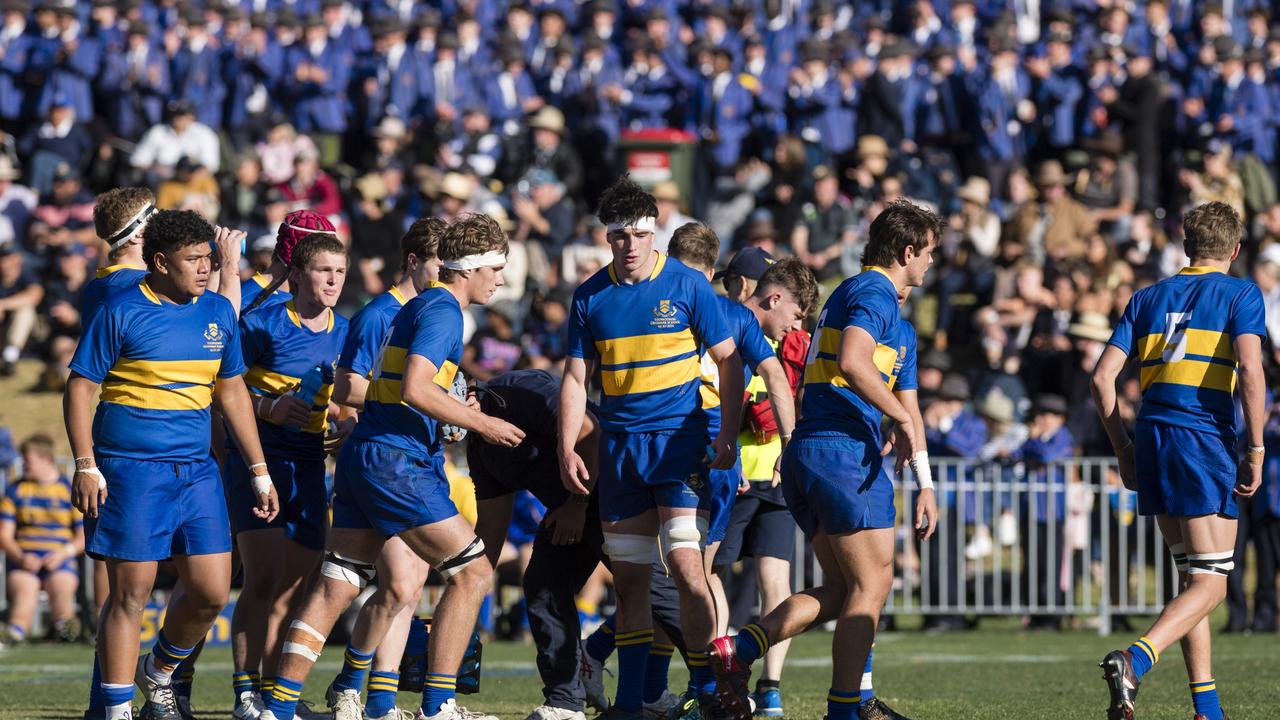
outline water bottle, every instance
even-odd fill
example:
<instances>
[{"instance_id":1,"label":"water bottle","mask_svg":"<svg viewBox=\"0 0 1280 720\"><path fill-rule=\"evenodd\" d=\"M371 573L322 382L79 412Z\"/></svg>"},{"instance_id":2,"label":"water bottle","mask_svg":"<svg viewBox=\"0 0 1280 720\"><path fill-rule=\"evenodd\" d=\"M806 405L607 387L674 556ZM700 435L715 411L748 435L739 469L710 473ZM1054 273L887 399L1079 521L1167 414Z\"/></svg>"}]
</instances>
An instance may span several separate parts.
<instances>
[{"instance_id":1,"label":"water bottle","mask_svg":"<svg viewBox=\"0 0 1280 720\"><path fill-rule=\"evenodd\" d=\"M323 383L323 369L317 364L302 377L298 388L291 394L306 403L309 408L313 405L315 398ZM296 425L288 425L287 428L299 433L304 428Z\"/></svg>"}]
</instances>

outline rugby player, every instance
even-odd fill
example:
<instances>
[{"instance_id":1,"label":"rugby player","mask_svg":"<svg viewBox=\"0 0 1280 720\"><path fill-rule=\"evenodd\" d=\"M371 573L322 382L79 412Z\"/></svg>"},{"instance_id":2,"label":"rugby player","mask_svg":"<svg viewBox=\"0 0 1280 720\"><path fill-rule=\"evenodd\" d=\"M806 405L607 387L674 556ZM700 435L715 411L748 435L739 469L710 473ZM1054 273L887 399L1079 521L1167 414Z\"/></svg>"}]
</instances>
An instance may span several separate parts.
<instances>
[{"instance_id":1,"label":"rugby player","mask_svg":"<svg viewBox=\"0 0 1280 720\"><path fill-rule=\"evenodd\" d=\"M653 249L657 210L654 198L625 176L602 194L599 219L606 224L613 261L576 289L569 321L569 351L560 397L559 457L563 482L571 493L588 494L590 477L575 445L585 417L588 376L598 379L603 390L599 418L603 431L598 485L606 551L611 558L618 601L616 644L620 660L617 697L605 717L630 718L641 716L645 667L653 640L648 588L660 547L680 593L681 625L689 647L704 647L714 634L714 606L704 572L702 551L707 532L708 469L729 470L736 460L743 389L742 362L711 285L703 275ZM705 350L716 364L720 379L722 427L708 447L709 418L700 405L700 356ZM718 714L713 678L704 651L689 651L687 658L701 708L709 720Z\"/></svg>"},{"instance_id":2,"label":"rugby player","mask_svg":"<svg viewBox=\"0 0 1280 720\"><path fill-rule=\"evenodd\" d=\"M823 570L824 585L794 594L756 624L747 625L736 637L719 637L710 648L720 698L732 716L744 720L751 715L747 684L751 663L765 654L772 644L795 636L815 625L836 619L832 648L833 667L827 714L830 720L846 720L882 713L877 699L864 704L859 689L882 606L891 586L894 549L894 490L881 458L881 421L886 414L893 423L893 444L900 465L910 457L922 490L916 498L913 527L926 539L936 526L936 500L927 471L922 425L915 402L915 330L901 317L898 302L902 289L922 284L942 229L937 216L904 200L889 204L871 224L862 273L841 283L822 310L805 371L802 418L782 458L782 488L789 509L810 540Z\"/></svg>"},{"instance_id":3,"label":"rugby player","mask_svg":"<svg viewBox=\"0 0 1280 720\"><path fill-rule=\"evenodd\" d=\"M251 394L263 451L280 499L281 512L268 523L251 512L256 497L248 464L236 444L229 447L223 466L231 525L244 569L244 584L232 616L234 719L255 717L257 713L254 690L260 667L268 682L277 663L283 624L293 607L297 590L320 561L328 519L325 457L351 429L353 418L331 425L329 411L336 362L346 337L348 322L334 311L345 281L348 261L344 245L332 234L314 233L301 238L290 254L292 296L284 302L271 303L245 314L240 321L240 340L247 372L244 378Z\"/></svg>"},{"instance_id":4,"label":"rugby player","mask_svg":"<svg viewBox=\"0 0 1280 720\"><path fill-rule=\"evenodd\" d=\"M337 237L335 227L324 215L308 209L300 209L289 212L277 230L277 241L267 275L256 272L248 279L238 283L241 295L236 305L242 314L266 304L287 301L290 296L289 278L292 272L291 260L293 248L303 237L315 233L322 233Z\"/></svg>"},{"instance_id":5,"label":"rugby player","mask_svg":"<svg viewBox=\"0 0 1280 720\"><path fill-rule=\"evenodd\" d=\"M253 512L263 519L273 519L279 504L262 456L245 381L234 307L224 297L205 293L212 270L214 228L191 211L158 211L151 216L143 233L143 256L149 271L139 284L111 295L89 322L71 365L72 375L64 395L64 418L76 463L72 502L86 515L86 552L107 561L110 596L104 608L97 649L102 662L100 690L107 720L131 718L135 680L146 699L140 718L180 718L171 682L174 670L202 639L226 601L230 583L230 537L226 506L216 465L210 454L210 406L216 400L256 479L257 500ZM136 665L141 615L154 585L157 561L172 557L185 591L176 595L153 650ZM102 391L95 417L91 406L100 386Z\"/></svg>"},{"instance_id":6,"label":"rugby player","mask_svg":"<svg viewBox=\"0 0 1280 720\"><path fill-rule=\"evenodd\" d=\"M1197 719L1220 720L1224 717L1212 671L1209 615L1226 596L1227 576L1233 567L1238 509L1236 497L1251 497L1260 485L1264 458L1265 386L1261 361L1261 343L1266 334L1263 296L1255 283L1226 274L1240 252L1246 228L1233 209L1222 202L1209 202L1184 214L1184 248L1191 264L1176 275L1133 294L1096 366L1092 386L1094 398L1118 459L1123 485L1138 492L1138 513L1154 515L1178 569L1181 592L1166 605L1149 631L1126 649L1109 652L1101 663L1110 696L1107 716L1112 720L1133 719L1139 684L1167 647L1180 640ZM1139 362L1142 397L1134 438L1129 437L1121 421L1116 382L1130 358ZM1238 384L1248 451L1239 459L1235 450L1237 434L1233 396Z\"/></svg>"},{"instance_id":7,"label":"rugby player","mask_svg":"<svg viewBox=\"0 0 1280 720\"><path fill-rule=\"evenodd\" d=\"M468 215L454 221L439 240L440 280L406 304L393 321L365 399L364 413L340 453L333 497L333 525L327 537L325 558L287 632L275 683L260 720L292 719L304 681L317 659L337 617L371 580L385 539L396 534L421 558L436 568L447 582L433 619L422 706L417 715L428 720L479 720L491 717L469 712L455 703L456 676L493 574L490 565L483 561L485 547L449 497L440 425L454 425L480 434L496 444L514 447L524 438L520 429L456 400L449 394L462 352L463 311L472 304L485 304L501 284L507 243L503 230L487 215Z\"/></svg>"}]
</instances>

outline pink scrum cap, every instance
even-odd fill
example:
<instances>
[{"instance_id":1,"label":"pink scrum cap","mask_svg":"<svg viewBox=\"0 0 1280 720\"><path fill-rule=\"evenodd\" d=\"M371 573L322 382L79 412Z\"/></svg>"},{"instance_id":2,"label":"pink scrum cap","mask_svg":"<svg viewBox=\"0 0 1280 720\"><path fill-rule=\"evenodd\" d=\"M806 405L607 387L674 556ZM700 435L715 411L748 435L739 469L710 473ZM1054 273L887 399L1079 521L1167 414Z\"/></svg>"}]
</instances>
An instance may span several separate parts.
<instances>
[{"instance_id":1,"label":"pink scrum cap","mask_svg":"<svg viewBox=\"0 0 1280 720\"><path fill-rule=\"evenodd\" d=\"M314 233L324 233L336 236L335 226L323 215L312 210L300 209L289 213L278 228L274 256L287 266L290 264L293 250L302 238Z\"/></svg>"}]
</instances>

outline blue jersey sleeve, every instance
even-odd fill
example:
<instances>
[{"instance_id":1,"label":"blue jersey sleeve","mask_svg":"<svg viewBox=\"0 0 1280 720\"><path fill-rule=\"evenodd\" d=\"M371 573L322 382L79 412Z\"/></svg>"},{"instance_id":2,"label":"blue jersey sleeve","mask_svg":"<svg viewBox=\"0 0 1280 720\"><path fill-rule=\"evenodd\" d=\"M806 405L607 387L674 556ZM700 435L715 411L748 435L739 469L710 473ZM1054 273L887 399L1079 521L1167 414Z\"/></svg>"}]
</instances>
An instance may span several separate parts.
<instances>
[{"instance_id":1,"label":"blue jersey sleeve","mask_svg":"<svg viewBox=\"0 0 1280 720\"><path fill-rule=\"evenodd\" d=\"M588 297L579 290L574 296L568 326L568 345L567 350L570 357L592 360L596 359L597 353L588 320Z\"/></svg>"},{"instance_id":2,"label":"blue jersey sleeve","mask_svg":"<svg viewBox=\"0 0 1280 720\"><path fill-rule=\"evenodd\" d=\"M903 328L905 350L905 356L894 387L895 391L918 390L917 373L917 339L913 328L905 320L902 324Z\"/></svg>"},{"instance_id":3,"label":"blue jersey sleeve","mask_svg":"<svg viewBox=\"0 0 1280 720\"><path fill-rule=\"evenodd\" d=\"M103 382L119 357L124 339L123 322L119 306L104 309L94 314L82 333L80 341L72 360L70 369L82 376L96 383Z\"/></svg>"},{"instance_id":4,"label":"blue jersey sleeve","mask_svg":"<svg viewBox=\"0 0 1280 720\"><path fill-rule=\"evenodd\" d=\"M754 372L758 370L760 364L771 357L775 357L774 350L767 341L760 326L753 313L745 307L739 306L741 330L738 334L736 340L744 364Z\"/></svg>"},{"instance_id":5,"label":"blue jersey sleeve","mask_svg":"<svg viewBox=\"0 0 1280 720\"><path fill-rule=\"evenodd\" d=\"M442 369L447 361L453 356L462 336L462 319L460 314L456 312L428 313L424 311L432 306L424 305L416 321L411 341L407 350L408 354L422 356L431 362L437 370Z\"/></svg>"},{"instance_id":6,"label":"blue jersey sleeve","mask_svg":"<svg viewBox=\"0 0 1280 720\"><path fill-rule=\"evenodd\" d=\"M385 334L385 329L376 321L378 313L371 310L357 314L350 323L346 339L338 361L338 367L348 369L360 376L366 377L372 372L375 359Z\"/></svg>"},{"instance_id":7,"label":"blue jersey sleeve","mask_svg":"<svg viewBox=\"0 0 1280 720\"><path fill-rule=\"evenodd\" d=\"M709 282L699 276L689 280L690 296L690 324L696 338L705 348L711 348L732 337L723 311Z\"/></svg>"},{"instance_id":8,"label":"blue jersey sleeve","mask_svg":"<svg viewBox=\"0 0 1280 720\"><path fill-rule=\"evenodd\" d=\"M1130 299L1119 319L1108 342L1122 351L1127 355L1131 354L1133 346L1133 340L1134 324L1136 316L1136 297Z\"/></svg>"},{"instance_id":9,"label":"blue jersey sleeve","mask_svg":"<svg viewBox=\"0 0 1280 720\"><path fill-rule=\"evenodd\" d=\"M1227 330L1233 340L1241 335L1252 334L1266 337L1267 333L1265 325L1265 308L1262 294L1255 284L1249 283L1243 291L1237 295L1232 304L1230 311Z\"/></svg>"},{"instance_id":10,"label":"blue jersey sleeve","mask_svg":"<svg viewBox=\"0 0 1280 720\"><path fill-rule=\"evenodd\" d=\"M900 314L895 300L891 300L887 293L872 287L867 287L852 295L848 301L847 313L842 330L849 327L857 327L866 331L875 340L879 341L887 335L889 330L898 319Z\"/></svg>"},{"instance_id":11,"label":"blue jersey sleeve","mask_svg":"<svg viewBox=\"0 0 1280 720\"><path fill-rule=\"evenodd\" d=\"M241 317L238 326L242 358L246 367L253 367L266 348L266 344L269 339L269 333L262 326L263 313L252 313Z\"/></svg>"},{"instance_id":12,"label":"blue jersey sleeve","mask_svg":"<svg viewBox=\"0 0 1280 720\"><path fill-rule=\"evenodd\" d=\"M227 329L224 349L218 374L218 378L228 378L242 375L247 371L241 343L241 334L234 310L229 301L217 296L221 301L223 322L220 324Z\"/></svg>"},{"instance_id":13,"label":"blue jersey sleeve","mask_svg":"<svg viewBox=\"0 0 1280 720\"><path fill-rule=\"evenodd\" d=\"M4 496L0 498L0 521L16 521L16 517L18 496L18 482L12 482L5 492Z\"/></svg>"}]
</instances>

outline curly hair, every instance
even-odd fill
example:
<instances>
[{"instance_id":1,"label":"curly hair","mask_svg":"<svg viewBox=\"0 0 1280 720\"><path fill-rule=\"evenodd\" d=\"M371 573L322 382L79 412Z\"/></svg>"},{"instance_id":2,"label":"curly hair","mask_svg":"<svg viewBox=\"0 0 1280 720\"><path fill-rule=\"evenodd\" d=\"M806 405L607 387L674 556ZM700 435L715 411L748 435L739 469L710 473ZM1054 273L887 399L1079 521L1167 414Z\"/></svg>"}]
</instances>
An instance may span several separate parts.
<instances>
[{"instance_id":1,"label":"curly hair","mask_svg":"<svg viewBox=\"0 0 1280 720\"><path fill-rule=\"evenodd\" d=\"M144 187L125 187L110 190L97 196L93 212L94 225L97 236L104 241L121 232L129 221L146 207L154 204L155 199L151 191Z\"/></svg>"},{"instance_id":2,"label":"curly hair","mask_svg":"<svg viewBox=\"0 0 1280 720\"><path fill-rule=\"evenodd\" d=\"M865 265L887 267L902 261L906 248L911 247L918 252L926 246L931 236L940 241L942 230L941 220L937 215L902 198L889 203L871 223L868 242L861 261Z\"/></svg>"},{"instance_id":3,"label":"curly hair","mask_svg":"<svg viewBox=\"0 0 1280 720\"><path fill-rule=\"evenodd\" d=\"M1239 216L1231 206L1219 201L1213 201L1198 206L1186 213L1183 219L1184 241L1184 250L1189 259L1205 258L1217 260L1228 260L1239 243L1244 239L1245 228Z\"/></svg>"},{"instance_id":4,"label":"curly hair","mask_svg":"<svg viewBox=\"0 0 1280 720\"><path fill-rule=\"evenodd\" d=\"M155 269L154 259L157 254L166 253L200 243L211 244L215 238L214 228L200 214L190 210L162 210L154 213L149 220L143 234L143 254L149 271Z\"/></svg>"},{"instance_id":5,"label":"curly hair","mask_svg":"<svg viewBox=\"0 0 1280 720\"><path fill-rule=\"evenodd\" d=\"M313 233L303 237L294 248L292 252L290 267L295 270L304 270L320 253L331 253L346 257L347 249L339 239L329 233Z\"/></svg>"},{"instance_id":6,"label":"curly hair","mask_svg":"<svg viewBox=\"0 0 1280 720\"><path fill-rule=\"evenodd\" d=\"M437 253L440 239L448 227L448 223L438 217L425 217L417 220L411 225L401 241L402 261L402 270L407 268L409 255L414 255L421 261L437 257Z\"/></svg>"},{"instance_id":7,"label":"curly hair","mask_svg":"<svg viewBox=\"0 0 1280 720\"><path fill-rule=\"evenodd\" d=\"M508 249L508 242L506 234L495 219L485 214L475 213L460 216L447 226L439 240L437 255L443 261L459 260L469 255L486 253L492 251L506 253ZM441 267L439 280L446 283L451 282L459 271Z\"/></svg>"},{"instance_id":8,"label":"curly hair","mask_svg":"<svg viewBox=\"0 0 1280 720\"><path fill-rule=\"evenodd\" d=\"M657 217L657 207L654 197L629 178L625 173L620 179L601 194L598 214L599 221L606 224L631 222L645 217Z\"/></svg>"}]
</instances>

